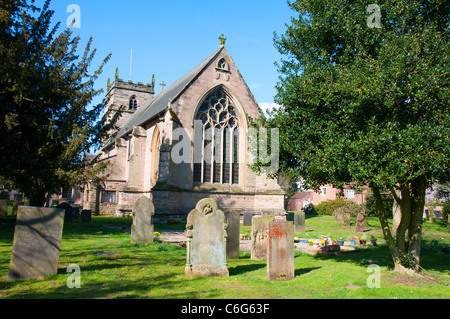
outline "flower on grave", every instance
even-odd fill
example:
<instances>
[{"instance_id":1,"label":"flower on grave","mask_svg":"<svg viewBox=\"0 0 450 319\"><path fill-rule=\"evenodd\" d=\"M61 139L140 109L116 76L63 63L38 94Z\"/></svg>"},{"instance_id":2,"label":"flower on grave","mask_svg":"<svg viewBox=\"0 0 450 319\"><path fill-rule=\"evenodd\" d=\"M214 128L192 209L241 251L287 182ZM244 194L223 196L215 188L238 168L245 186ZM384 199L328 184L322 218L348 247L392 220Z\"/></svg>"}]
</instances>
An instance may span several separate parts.
<instances>
[{"instance_id":1,"label":"flower on grave","mask_svg":"<svg viewBox=\"0 0 450 319\"><path fill-rule=\"evenodd\" d=\"M315 240L312 239L308 240L309 245L312 246L313 246L314 242L314 241Z\"/></svg>"},{"instance_id":2,"label":"flower on grave","mask_svg":"<svg viewBox=\"0 0 450 319\"><path fill-rule=\"evenodd\" d=\"M186 247L186 242L180 242L179 246L182 247Z\"/></svg>"},{"instance_id":3,"label":"flower on grave","mask_svg":"<svg viewBox=\"0 0 450 319\"><path fill-rule=\"evenodd\" d=\"M326 245L326 241L322 240L318 243L322 246L325 246Z\"/></svg>"},{"instance_id":4,"label":"flower on grave","mask_svg":"<svg viewBox=\"0 0 450 319\"><path fill-rule=\"evenodd\" d=\"M159 238L159 236L162 235L158 232L154 232L154 237Z\"/></svg>"}]
</instances>

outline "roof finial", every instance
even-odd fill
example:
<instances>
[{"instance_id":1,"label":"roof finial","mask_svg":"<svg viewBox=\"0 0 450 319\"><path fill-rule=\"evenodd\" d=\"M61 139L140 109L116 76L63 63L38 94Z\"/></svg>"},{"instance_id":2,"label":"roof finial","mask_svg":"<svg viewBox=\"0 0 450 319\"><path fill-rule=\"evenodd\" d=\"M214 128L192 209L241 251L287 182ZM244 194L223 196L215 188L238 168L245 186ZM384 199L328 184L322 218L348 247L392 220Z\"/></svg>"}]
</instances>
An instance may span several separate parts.
<instances>
[{"instance_id":1,"label":"roof finial","mask_svg":"<svg viewBox=\"0 0 450 319\"><path fill-rule=\"evenodd\" d=\"M219 37L220 43L221 46L225 46L225 41L228 39L224 37L224 34L223 34Z\"/></svg>"}]
</instances>

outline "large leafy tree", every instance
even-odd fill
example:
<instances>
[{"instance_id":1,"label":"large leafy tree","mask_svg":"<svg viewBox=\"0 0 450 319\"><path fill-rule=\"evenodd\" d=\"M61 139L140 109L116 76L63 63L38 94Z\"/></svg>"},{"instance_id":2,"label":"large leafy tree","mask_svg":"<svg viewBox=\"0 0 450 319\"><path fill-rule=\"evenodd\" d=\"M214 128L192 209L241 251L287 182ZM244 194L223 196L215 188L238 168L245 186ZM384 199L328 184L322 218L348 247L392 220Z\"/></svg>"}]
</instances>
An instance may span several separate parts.
<instances>
[{"instance_id":1,"label":"large leafy tree","mask_svg":"<svg viewBox=\"0 0 450 319\"><path fill-rule=\"evenodd\" d=\"M79 37L74 37L69 28L57 35L59 24L51 25L53 11L49 9L50 0L46 1L41 8L36 7L34 1L16 0L2 0L0 6L0 175L14 187L24 192L30 199L31 205L40 206L44 205L46 193L57 193L64 187L72 186L87 180L101 170L102 166L89 166L83 155L104 137L110 126L103 123L106 116L102 118L103 104L91 105L92 99L102 92L93 88L94 82L98 77L110 56L106 57L98 68L91 74L88 70L96 51L91 48L92 38L88 41L83 54L78 56Z\"/></svg>"},{"instance_id":2,"label":"large leafy tree","mask_svg":"<svg viewBox=\"0 0 450 319\"><path fill-rule=\"evenodd\" d=\"M296 13L283 35L275 35L275 44L283 58L278 64L280 78L277 88L276 102L281 105L267 125L280 128L280 168L292 176L302 176L311 187L317 188L327 182L339 188L368 185L373 192L384 235L397 271L412 273L419 271L423 213L426 188L436 182L443 183L449 179L450 149L450 116L449 105L450 55L449 34L450 2L441 0L422 1L382 0L376 2L378 7L370 6L374 1L299 0L288 3ZM401 209L401 221L395 234L391 233L381 195L386 191L391 192Z\"/></svg>"}]
</instances>

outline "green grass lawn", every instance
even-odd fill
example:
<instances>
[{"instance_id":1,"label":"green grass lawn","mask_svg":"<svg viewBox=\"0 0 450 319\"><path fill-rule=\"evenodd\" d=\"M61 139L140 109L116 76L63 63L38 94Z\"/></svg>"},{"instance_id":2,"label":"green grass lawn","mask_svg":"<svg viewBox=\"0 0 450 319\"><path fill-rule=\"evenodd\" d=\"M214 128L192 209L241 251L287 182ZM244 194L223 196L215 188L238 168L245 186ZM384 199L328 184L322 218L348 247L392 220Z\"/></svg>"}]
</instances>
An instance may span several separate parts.
<instances>
[{"instance_id":1,"label":"green grass lawn","mask_svg":"<svg viewBox=\"0 0 450 319\"><path fill-rule=\"evenodd\" d=\"M287 282L266 281L266 261L251 261L249 252L241 252L239 260L228 259L229 277L201 278L189 278L184 275L186 256L185 248L166 243L142 244L131 244L129 233L105 227L102 225L131 226L132 218L96 217L89 223L79 221L65 222L58 274L31 280L7 281L15 221L10 215L0 219L0 298L136 298L196 298L233 299L354 298L362 299L369 298L398 299L415 298L450 298L450 255L449 250L450 234L445 231L446 224L439 220L434 224L424 223L424 238L422 260L423 272L421 277L402 276L391 271L393 264L386 246L369 247L357 253L334 256L312 256L297 251L295 257L295 279ZM302 237L317 238L323 235L333 238L341 237L346 238L354 233L355 218L350 228L344 228L330 216L307 216L306 234L296 234ZM379 265L381 272L381 288L371 288L367 287L368 267L372 264ZM72 273L67 273L67 266L75 264L81 268L81 288L67 288L67 280ZM378 219L368 217L365 234L381 236ZM155 225L155 229L184 229L184 225ZM241 232L249 231L250 227L241 227Z\"/></svg>"}]
</instances>

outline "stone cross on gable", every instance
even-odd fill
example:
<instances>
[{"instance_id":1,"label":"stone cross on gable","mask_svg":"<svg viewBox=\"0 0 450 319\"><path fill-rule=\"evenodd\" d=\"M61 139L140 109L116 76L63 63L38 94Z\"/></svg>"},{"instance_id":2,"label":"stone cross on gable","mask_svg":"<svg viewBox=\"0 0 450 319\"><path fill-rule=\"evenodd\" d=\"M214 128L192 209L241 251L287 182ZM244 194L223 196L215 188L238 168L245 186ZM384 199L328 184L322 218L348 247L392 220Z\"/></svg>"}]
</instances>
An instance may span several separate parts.
<instances>
[{"instance_id":1,"label":"stone cross on gable","mask_svg":"<svg viewBox=\"0 0 450 319\"><path fill-rule=\"evenodd\" d=\"M227 38L225 38L223 34L219 37L220 43L220 45L223 46L225 45L225 40L226 42Z\"/></svg>"},{"instance_id":2,"label":"stone cross on gable","mask_svg":"<svg viewBox=\"0 0 450 319\"><path fill-rule=\"evenodd\" d=\"M161 86L161 91L164 91L164 88L166 85L163 80L160 84Z\"/></svg>"}]
</instances>

